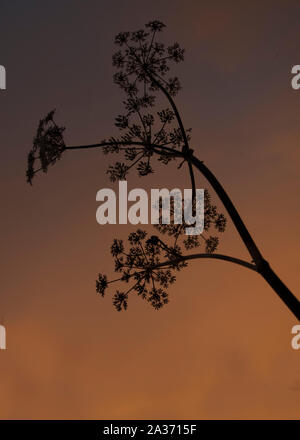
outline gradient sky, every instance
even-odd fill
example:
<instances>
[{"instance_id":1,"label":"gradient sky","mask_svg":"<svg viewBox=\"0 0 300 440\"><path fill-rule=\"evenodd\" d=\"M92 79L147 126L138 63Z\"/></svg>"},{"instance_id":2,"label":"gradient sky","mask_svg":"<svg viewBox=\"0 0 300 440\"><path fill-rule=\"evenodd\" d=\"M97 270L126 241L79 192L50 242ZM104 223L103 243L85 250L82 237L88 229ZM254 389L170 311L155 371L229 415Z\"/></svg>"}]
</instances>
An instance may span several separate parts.
<instances>
[{"instance_id":1,"label":"gradient sky","mask_svg":"<svg viewBox=\"0 0 300 440\"><path fill-rule=\"evenodd\" d=\"M199 158L205 162L223 183L266 259L299 299L299 190L300 92L290 88L291 66L300 63L300 1L150 1L11 1L2 0L0 22L0 63L7 69L7 91L0 91L1 199L1 257L0 323L6 326L8 350L0 350L0 418L76 418L171 419L300 418L300 352L291 349L291 329L297 322L269 286L255 272L220 261L196 261L178 275L177 283L170 289L171 303L158 313L139 298L131 298L127 313L118 313L112 307L110 294L103 300L95 294L95 281L98 271L112 273L113 265L109 250L113 237L125 238L132 226L100 226L95 222L96 193L100 188L113 186L105 174L108 160L95 150L70 152L46 175L38 175L32 188L25 181L26 156L31 146L38 120L55 107L58 122L66 126L65 139L68 144L87 144L115 134L114 117L122 111L123 93L113 84L111 60L114 35L122 30L136 30L151 19L159 19L167 24L164 37L169 42L179 41L186 50L186 61L175 69L182 81L183 89L176 100L186 127L193 127L192 144ZM132 174L129 179L130 187L189 186L185 170L172 166L142 180ZM222 252L250 260L236 232L229 224L220 248ZM202 177L197 175L197 188L206 186Z\"/></svg>"}]
</instances>

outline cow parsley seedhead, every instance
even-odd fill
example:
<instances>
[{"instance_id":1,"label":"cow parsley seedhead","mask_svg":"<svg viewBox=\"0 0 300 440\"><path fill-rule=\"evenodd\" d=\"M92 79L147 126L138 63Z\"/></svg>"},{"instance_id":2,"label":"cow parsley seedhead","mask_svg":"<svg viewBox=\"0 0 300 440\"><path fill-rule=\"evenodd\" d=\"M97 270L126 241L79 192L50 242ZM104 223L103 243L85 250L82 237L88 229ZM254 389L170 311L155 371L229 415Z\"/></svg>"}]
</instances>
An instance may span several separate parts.
<instances>
[{"instance_id":1,"label":"cow parsley seedhead","mask_svg":"<svg viewBox=\"0 0 300 440\"><path fill-rule=\"evenodd\" d=\"M65 147L65 143L63 138L63 134L65 127L58 126L54 120L54 116L55 110L49 112L45 118L41 119L38 126L36 135L33 141L33 146L28 155L27 162L27 169L26 174L28 183L32 184L33 176L39 171L47 172L49 165L53 165L56 161L60 159Z\"/></svg>"}]
</instances>

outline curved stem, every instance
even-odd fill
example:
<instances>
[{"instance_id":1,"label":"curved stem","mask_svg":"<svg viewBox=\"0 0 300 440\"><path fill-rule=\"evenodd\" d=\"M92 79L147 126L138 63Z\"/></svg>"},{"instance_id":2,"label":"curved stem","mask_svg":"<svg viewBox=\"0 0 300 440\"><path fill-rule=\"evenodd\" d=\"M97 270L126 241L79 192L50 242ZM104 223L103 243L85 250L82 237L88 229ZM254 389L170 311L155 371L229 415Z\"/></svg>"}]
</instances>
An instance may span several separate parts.
<instances>
[{"instance_id":1,"label":"curved stem","mask_svg":"<svg viewBox=\"0 0 300 440\"><path fill-rule=\"evenodd\" d=\"M236 228L241 238L253 259L258 271L297 318L300 321L300 302L280 279L271 268L260 252L231 200L222 186L211 171L206 166L203 162L196 158L195 156L191 155L191 161L198 170L204 175L215 191L224 205Z\"/></svg>"},{"instance_id":2,"label":"curved stem","mask_svg":"<svg viewBox=\"0 0 300 440\"><path fill-rule=\"evenodd\" d=\"M245 267L257 272L257 268L256 265L250 263L240 259L233 257L221 254L198 253L196 254L187 255L179 257L178 258L178 259L173 262L178 262L196 259L206 258L213 259L217 259L226 261L234 263ZM160 263L154 266L154 268L156 268L163 267L168 265L172 265L172 261L165 261L167 262Z\"/></svg>"},{"instance_id":3,"label":"curved stem","mask_svg":"<svg viewBox=\"0 0 300 440\"><path fill-rule=\"evenodd\" d=\"M191 155L191 161L194 166L201 172L211 185L222 202L233 222L237 230L249 252L257 266L264 260L260 252L236 209L228 195L220 183L211 171L207 168L205 164L193 155Z\"/></svg>"},{"instance_id":4,"label":"curved stem","mask_svg":"<svg viewBox=\"0 0 300 440\"><path fill-rule=\"evenodd\" d=\"M152 82L154 82L157 86L164 94L169 102L174 112L179 126L181 131L184 143L183 150L182 148L183 153L188 153L190 149L189 146L187 136L184 128L183 123L176 105L170 94L168 92L162 85L159 81L157 81L148 71L147 73ZM194 201L196 196L196 190L194 174L193 172L193 168L190 161L190 154L188 154L187 160L189 169L190 179L191 177L192 193L192 201Z\"/></svg>"},{"instance_id":5,"label":"curved stem","mask_svg":"<svg viewBox=\"0 0 300 440\"><path fill-rule=\"evenodd\" d=\"M164 153L168 153L175 156L180 158L184 157L182 153L181 152L163 145L149 143L136 141L117 141L115 142L104 142L93 144L73 146L65 146L64 150L72 150L91 149L103 147L117 145L115 144L126 146L141 146L143 147L148 146L152 148L154 152L161 154L162 152ZM163 151L158 151L158 149L162 150Z\"/></svg>"},{"instance_id":6,"label":"curved stem","mask_svg":"<svg viewBox=\"0 0 300 440\"><path fill-rule=\"evenodd\" d=\"M206 166L206 165L192 154L189 154L188 163L194 165L206 178L224 205L237 230L254 261L255 265L245 262L241 263L242 260L234 259L231 257L226 258L217 256L219 254L213 254L209 257L205 253L201 258L218 258L229 261L251 268L255 268L267 282L297 318L300 321L300 302L280 279L271 268L260 252L231 200L222 186L215 176ZM145 142L129 142L121 141L119 142L105 142L89 145L65 147L65 150L85 149L102 147L116 144L123 145L132 145L145 146ZM149 144L153 151L159 154L163 152L167 154L171 154L177 157L181 157L185 158L186 154L182 152L174 150L163 145ZM193 183L193 174L190 173L192 181ZM190 149L189 153L193 153Z\"/></svg>"},{"instance_id":7,"label":"curved stem","mask_svg":"<svg viewBox=\"0 0 300 440\"><path fill-rule=\"evenodd\" d=\"M152 74L147 71L147 74L153 83L164 93L170 104L174 112L179 126L181 131L184 143L184 151L187 151L189 148L187 137L179 112L176 106L174 101L171 96L166 89L162 86L160 82L154 78Z\"/></svg>"},{"instance_id":8,"label":"curved stem","mask_svg":"<svg viewBox=\"0 0 300 440\"><path fill-rule=\"evenodd\" d=\"M190 161L188 161L189 174L190 174L192 189L192 199L193 203L196 197L196 187L194 173L192 165ZM193 210L193 215L195 215L195 209L194 204L192 204Z\"/></svg>"}]
</instances>

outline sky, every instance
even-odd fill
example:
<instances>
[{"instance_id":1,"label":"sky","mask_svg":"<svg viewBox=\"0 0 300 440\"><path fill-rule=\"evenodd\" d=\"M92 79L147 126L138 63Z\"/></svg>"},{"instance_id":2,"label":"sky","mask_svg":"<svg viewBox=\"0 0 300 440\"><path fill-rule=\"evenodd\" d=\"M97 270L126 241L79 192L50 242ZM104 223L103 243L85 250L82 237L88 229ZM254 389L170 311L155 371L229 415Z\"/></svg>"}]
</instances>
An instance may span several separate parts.
<instances>
[{"instance_id":1,"label":"sky","mask_svg":"<svg viewBox=\"0 0 300 440\"><path fill-rule=\"evenodd\" d=\"M128 310L119 314L112 306L112 292L103 299L95 293L95 282L98 272L113 274L113 263L109 249L114 238L125 238L136 227L129 225L99 225L96 221L96 192L103 187L117 188L105 173L111 159L97 150L70 151L45 175L39 174L31 188L25 181L26 160L39 119L55 107L58 122L66 127L65 138L67 145L90 144L115 134L114 119L122 110L123 93L113 82L112 54L114 37L119 31L139 29L150 20L159 19L167 25L163 38L171 43L178 41L186 50L185 62L173 68L184 86L176 99L185 127L193 127L191 143L196 155L213 171L228 192L264 256L278 275L299 299L299 188L300 92L291 88L291 67L300 63L299 46L300 37L299 22L300 5L298 1L155 1L39 1L2 0L0 22L0 63L7 71L7 90L0 91L1 201L0 231L1 237L0 322L7 330L7 350L0 350L0 419L278 419L300 418L300 352L291 348L291 328L298 322L264 280L251 270L221 261L196 260L180 273L170 290L171 302L158 312L139 298L130 298ZM188 187L187 169L171 165L142 180L133 173L128 180L129 188ZM251 261L234 227L230 223L221 241L220 252ZM197 188L209 187L202 176L197 174Z\"/></svg>"}]
</instances>

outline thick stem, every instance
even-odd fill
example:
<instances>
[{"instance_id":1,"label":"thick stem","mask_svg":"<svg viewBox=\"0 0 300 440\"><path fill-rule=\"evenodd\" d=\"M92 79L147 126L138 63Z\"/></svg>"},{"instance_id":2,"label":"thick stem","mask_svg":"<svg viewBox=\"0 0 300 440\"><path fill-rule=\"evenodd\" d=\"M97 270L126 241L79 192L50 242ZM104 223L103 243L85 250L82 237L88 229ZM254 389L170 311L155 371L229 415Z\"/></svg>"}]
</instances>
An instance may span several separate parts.
<instances>
[{"instance_id":1,"label":"thick stem","mask_svg":"<svg viewBox=\"0 0 300 440\"><path fill-rule=\"evenodd\" d=\"M297 318L300 322L300 302L280 279L272 269L268 263L265 259L258 268L257 270L277 294L286 305L293 313Z\"/></svg>"},{"instance_id":2,"label":"thick stem","mask_svg":"<svg viewBox=\"0 0 300 440\"><path fill-rule=\"evenodd\" d=\"M223 187L213 174L202 161L193 156L192 155L191 161L196 168L204 175L224 205L236 228L257 267L258 271L273 289L292 312L296 316L299 321L300 319L300 303L298 300L273 271L267 262L263 257L256 245L245 225L232 202Z\"/></svg>"},{"instance_id":3,"label":"thick stem","mask_svg":"<svg viewBox=\"0 0 300 440\"><path fill-rule=\"evenodd\" d=\"M207 168L205 164L194 156L191 156L191 161L196 168L201 172L211 185L222 202L227 211L231 218L237 230L249 252L254 261L258 265L263 259L263 258L255 243L236 209L231 200L224 189L220 183L211 171Z\"/></svg>"},{"instance_id":4,"label":"thick stem","mask_svg":"<svg viewBox=\"0 0 300 440\"><path fill-rule=\"evenodd\" d=\"M237 230L254 261L255 265L245 262L241 263L242 260L234 259L231 257L222 258L217 254L213 254L209 257L205 253L205 258L219 258L224 260L231 261L244 266L257 270L297 318L300 321L300 302L285 285L279 278L271 268L260 252L236 209L231 200L222 186L211 171L204 165L205 164L190 153L190 161L206 178L224 205ZM179 157L184 157L182 153L160 145L150 144L154 151L160 153L164 151L167 153L173 154ZM65 147L65 150L97 148L112 144L111 142L103 142L103 143L81 146L77 146ZM136 145L145 146L143 142L119 142L120 145ZM197 257L190 256L189 260ZM197 258L204 258L202 255Z\"/></svg>"}]
</instances>

